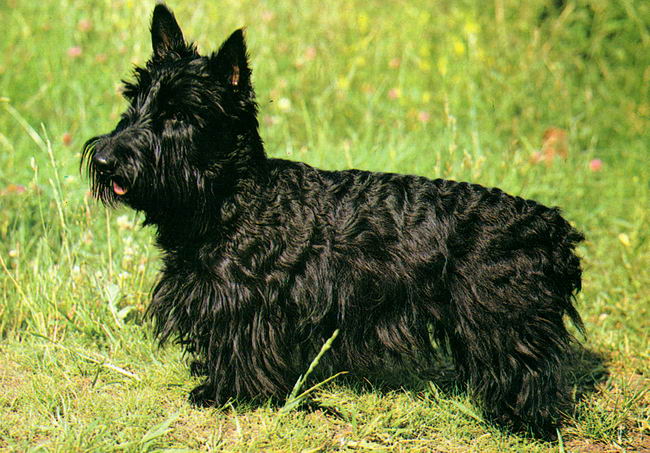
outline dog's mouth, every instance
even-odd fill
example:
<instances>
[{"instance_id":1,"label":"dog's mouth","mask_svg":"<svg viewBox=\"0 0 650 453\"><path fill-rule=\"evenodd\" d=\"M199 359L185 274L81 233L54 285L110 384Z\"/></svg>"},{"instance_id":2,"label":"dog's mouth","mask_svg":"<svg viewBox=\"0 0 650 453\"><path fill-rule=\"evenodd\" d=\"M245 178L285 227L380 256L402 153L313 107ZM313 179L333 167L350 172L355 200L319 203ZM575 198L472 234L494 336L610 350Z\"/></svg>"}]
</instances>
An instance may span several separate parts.
<instances>
[{"instance_id":1,"label":"dog's mouth","mask_svg":"<svg viewBox=\"0 0 650 453\"><path fill-rule=\"evenodd\" d=\"M121 196L125 195L128 191L128 189L119 184L117 181L114 180L112 181L113 185L113 190L116 195Z\"/></svg>"}]
</instances>

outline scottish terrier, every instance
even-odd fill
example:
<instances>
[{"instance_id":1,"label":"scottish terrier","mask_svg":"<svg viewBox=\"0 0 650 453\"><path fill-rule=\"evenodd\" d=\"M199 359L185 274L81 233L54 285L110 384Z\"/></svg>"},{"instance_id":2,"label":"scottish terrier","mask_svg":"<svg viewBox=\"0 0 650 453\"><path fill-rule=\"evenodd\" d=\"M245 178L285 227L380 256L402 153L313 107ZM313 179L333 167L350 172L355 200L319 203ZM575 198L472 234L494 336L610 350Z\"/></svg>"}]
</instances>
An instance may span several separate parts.
<instances>
[{"instance_id":1,"label":"scottish terrier","mask_svg":"<svg viewBox=\"0 0 650 453\"><path fill-rule=\"evenodd\" d=\"M113 132L90 139L83 148L82 164L87 167L94 195L107 205L122 203L144 213L145 223L157 227L157 244L163 252L163 269L148 310L161 343L170 338L177 340L193 358L190 371L206 378L189 396L195 405L220 405L231 399L261 401L285 397L325 340L337 329L341 332L326 356L325 370L361 373L413 363L423 370L436 359L436 350L450 354L459 376L489 418L514 429L529 428L541 434L553 431L569 398L562 364L574 339L563 323L566 314L581 331L583 322L573 305L573 296L581 287L581 267L574 248L584 237L561 217L559 210L479 185L416 176L355 170L324 171L302 163L267 157L258 130L257 109L243 31L238 29L210 56L201 56L194 45L186 42L172 12L160 3L154 9L151 30L153 53L145 67L135 69L135 81L123 87L129 105Z\"/></svg>"}]
</instances>

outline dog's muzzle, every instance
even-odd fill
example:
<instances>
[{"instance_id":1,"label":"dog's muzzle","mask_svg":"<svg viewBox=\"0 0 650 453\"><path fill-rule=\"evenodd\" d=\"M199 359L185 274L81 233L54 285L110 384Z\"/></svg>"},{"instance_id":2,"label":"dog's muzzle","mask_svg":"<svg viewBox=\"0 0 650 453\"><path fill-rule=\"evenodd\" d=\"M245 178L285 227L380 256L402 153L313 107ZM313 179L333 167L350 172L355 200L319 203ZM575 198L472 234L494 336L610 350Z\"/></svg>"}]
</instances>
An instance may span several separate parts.
<instances>
[{"instance_id":1,"label":"dog's muzzle","mask_svg":"<svg viewBox=\"0 0 650 453\"><path fill-rule=\"evenodd\" d=\"M111 180L114 193L119 196L122 196L126 194L128 190L119 183L116 180L114 176L115 166L114 158L105 151L97 151L92 158L92 163L95 169L100 176Z\"/></svg>"}]
</instances>

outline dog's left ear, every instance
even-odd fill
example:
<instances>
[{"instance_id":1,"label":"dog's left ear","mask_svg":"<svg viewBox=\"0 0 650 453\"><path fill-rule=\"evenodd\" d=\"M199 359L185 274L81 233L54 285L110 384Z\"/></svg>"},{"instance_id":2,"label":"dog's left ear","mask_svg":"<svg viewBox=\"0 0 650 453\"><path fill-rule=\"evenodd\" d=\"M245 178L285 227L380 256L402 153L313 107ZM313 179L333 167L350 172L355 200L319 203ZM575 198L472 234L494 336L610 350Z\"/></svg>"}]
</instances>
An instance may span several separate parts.
<instances>
[{"instance_id":1,"label":"dog's left ear","mask_svg":"<svg viewBox=\"0 0 650 453\"><path fill-rule=\"evenodd\" d=\"M211 67L213 73L221 82L237 91L242 90L247 90L251 88L250 76L251 72L248 63L247 51L245 41L243 29L238 29L223 43L217 53L212 55L210 59Z\"/></svg>"}]
</instances>

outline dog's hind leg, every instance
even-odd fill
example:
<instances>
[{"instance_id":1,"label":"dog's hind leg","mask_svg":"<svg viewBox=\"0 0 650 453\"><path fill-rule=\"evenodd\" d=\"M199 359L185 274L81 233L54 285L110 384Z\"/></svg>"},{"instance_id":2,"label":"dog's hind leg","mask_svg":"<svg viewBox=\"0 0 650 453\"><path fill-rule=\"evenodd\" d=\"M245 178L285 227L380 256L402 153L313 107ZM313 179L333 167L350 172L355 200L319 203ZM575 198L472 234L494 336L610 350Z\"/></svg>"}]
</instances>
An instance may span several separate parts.
<instances>
[{"instance_id":1,"label":"dog's hind leg","mask_svg":"<svg viewBox=\"0 0 650 453\"><path fill-rule=\"evenodd\" d=\"M552 437L563 408L568 401L568 394L562 374L562 364L573 338L566 328L563 317L567 313L581 329L580 318L572 304L573 292L580 288L580 262L573 252L575 243L583 238L552 210L547 210L537 217L535 235L522 234L523 229L475 232L482 235L471 252L455 262L449 276L451 303L446 332L448 342L458 370L483 405L488 418L515 429L530 428L537 435Z\"/></svg>"},{"instance_id":2,"label":"dog's hind leg","mask_svg":"<svg viewBox=\"0 0 650 453\"><path fill-rule=\"evenodd\" d=\"M488 418L515 429L520 429L527 426L543 434L554 426L566 395L561 374L561 363L572 338L563 325L562 313L551 309L495 311L487 310L477 306L481 304L478 298L485 297L484 289L468 288L464 290L454 290L454 301L458 309L455 329L449 333L449 344L458 370L469 385L471 390L483 404Z\"/></svg>"}]
</instances>

